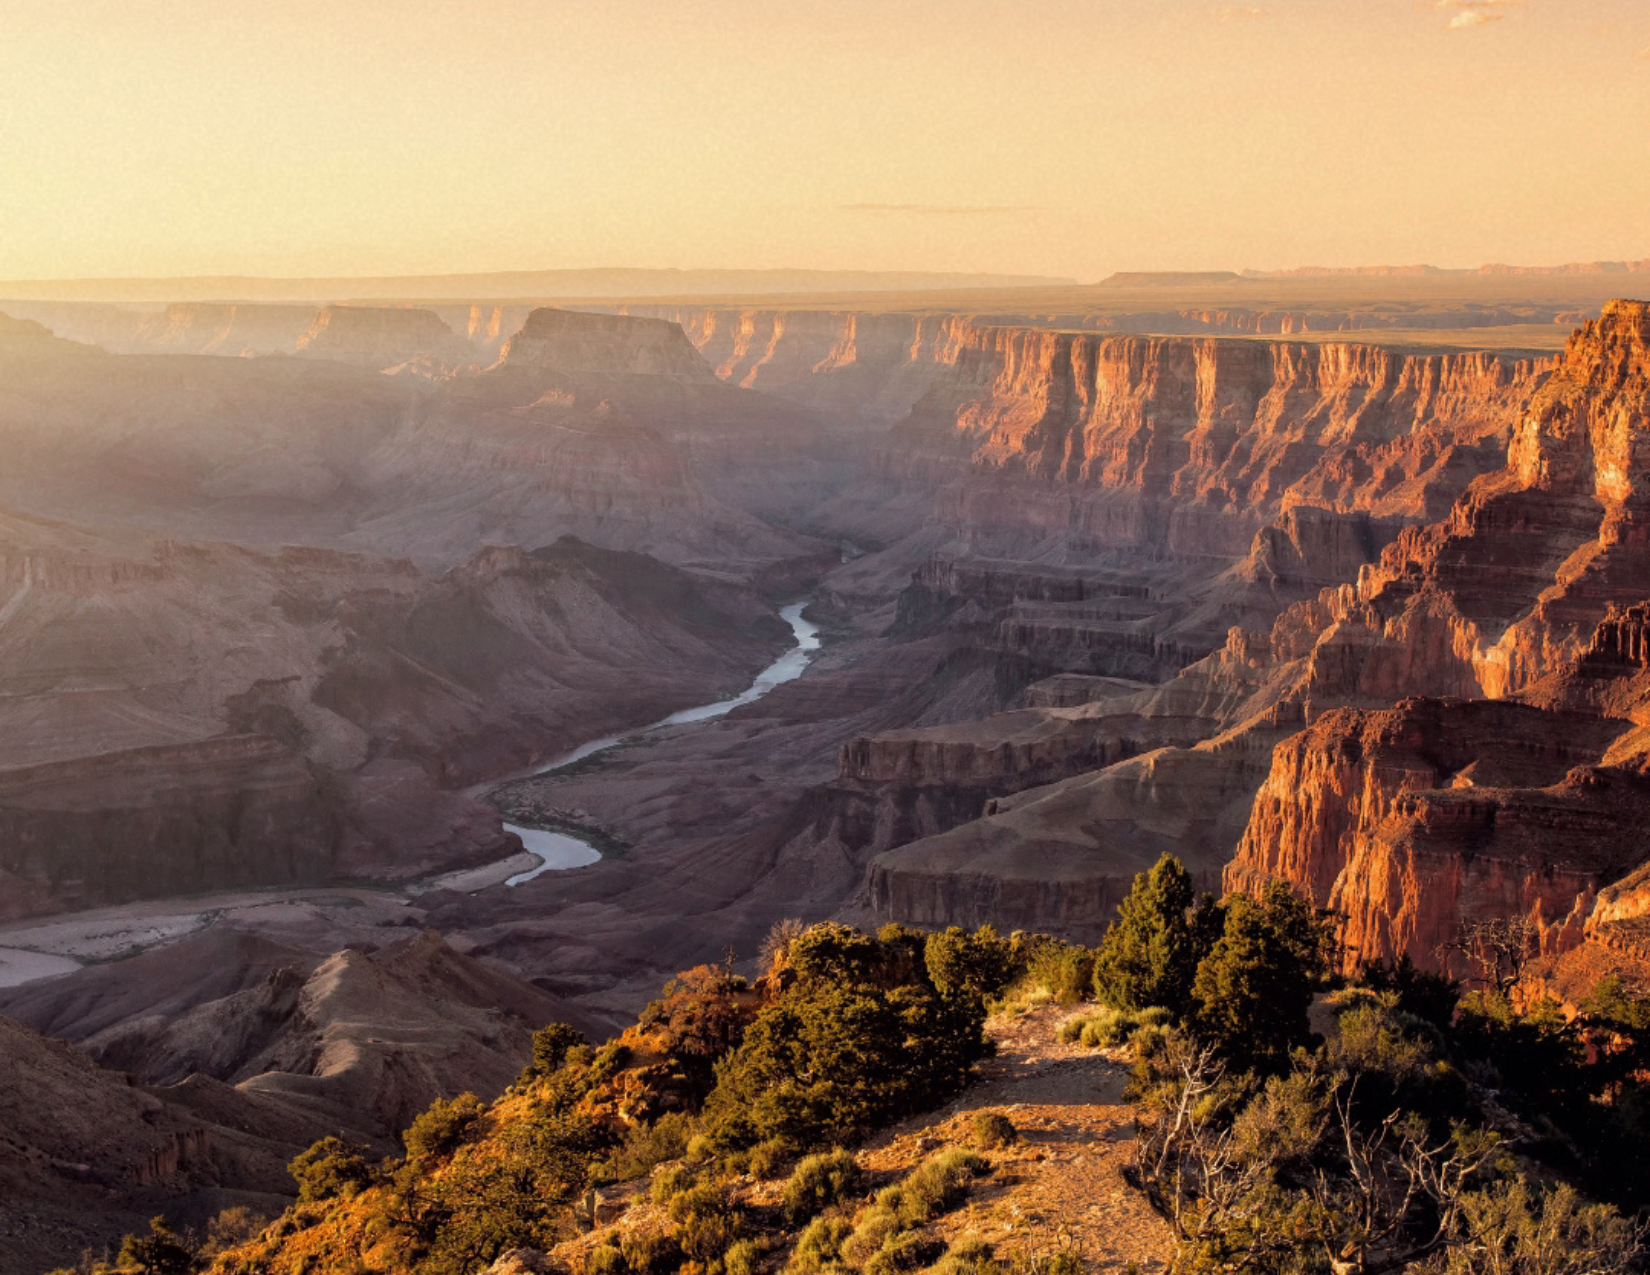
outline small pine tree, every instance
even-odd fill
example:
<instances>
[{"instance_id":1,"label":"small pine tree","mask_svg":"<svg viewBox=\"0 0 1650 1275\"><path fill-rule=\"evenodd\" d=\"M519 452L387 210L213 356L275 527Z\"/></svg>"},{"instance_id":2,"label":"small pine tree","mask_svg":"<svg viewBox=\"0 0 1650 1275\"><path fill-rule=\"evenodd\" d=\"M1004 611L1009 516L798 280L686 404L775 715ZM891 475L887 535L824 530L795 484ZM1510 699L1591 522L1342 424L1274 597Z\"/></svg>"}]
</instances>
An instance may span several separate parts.
<instances>
[{"instance_id":1,"label":"small pine tree","mask_svg":"<svg viewBox=\"0 0 1650 1275\"><path fill-rule=\"evenodd\" d=\"M1239 1066L1273 1069L1287 1062L1289 1050L1311 1040L1308 1012L1323 973L1324 925L1311 907L1279 882L1271 882L1259 902L1242 893L1230 896L1226 902L1222 936L1197 967L1193 988L1196 1032Z\"/></svg>"},{"instance_id":2,"label":"small pine tree","mask_svg":"<svg viewBox=\"0 0 1650 1275\"><path fill-rule=\"evenodd\" d=\"M299 1199L304 1202L330 1199L339 1196L352 1196L373 1181L373 1168L367 1158L368 1148L350 1145L334 1135L318 1141L288 1164L288 1170L299 1188Z\"/></svg>"},{"instance_id":3,"label":"small pine tree","mask_svg":"<svg viewBox=\"0 0 1650 1275\"><path fill-rule=\"evenodd\" d=\"M549 1076L560 1068L573 1048L590 1043L586 1036L565 1023L552 1023L535 1032L532 1039L533 1061L525 1072L524 1078Z\"/></svg>"},{"instance_id":4,"label":"small pine tree","mask_svg":"<svg viewBox=\"0 0 1650 1275\"><path fill-rule=\"evenodd\" d=\"M163 1215L151 1219L148 1232L143 1235L126 1235L118 1255L119 1266L124 1269L134 1268L144 1275L190 1275L200 1267L195 1254L167 1224Z\"/></svg>"},{"instance_id":5,"label":"small pine tree","mask_svg":"<svg viewBox=\"0 0 1650 1275\"><path fill-rule=\"evenodd\" d=\"M944 996L980 999L999 996L1017 973L1012 946L991 925L983 925L971 933L955 925L927 937L924 956L927 972L936 989Z\"/></svg>"},{"instance_id":6,"label":"small pine tree","mask_svg":"<svg viewBox=\"0 0 1650 1275\"><path fill-rule=\"evenodd\" d=\"M1195 890L1190 874L1176 858L1165 853L1149 872L1136 875L1130 895L1119 905L1119 917L1108 931L1097 952L1094 977L1095 994L1113 1008L1133 1010L1162 1005L1180 1015L1189 1006L1193 981L1201 955L1194 920Z\"/></svg>"}]
</instances>

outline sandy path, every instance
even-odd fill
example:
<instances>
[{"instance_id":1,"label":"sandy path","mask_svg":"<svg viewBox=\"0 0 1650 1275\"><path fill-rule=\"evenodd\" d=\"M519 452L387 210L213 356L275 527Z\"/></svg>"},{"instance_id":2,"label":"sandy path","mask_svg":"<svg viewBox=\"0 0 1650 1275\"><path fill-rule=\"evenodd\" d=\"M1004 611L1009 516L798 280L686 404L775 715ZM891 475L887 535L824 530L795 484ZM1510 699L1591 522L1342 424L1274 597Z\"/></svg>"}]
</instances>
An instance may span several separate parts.
<instances>
[{"instance_id":1,"label":"sandy path","mask_svg":"<svg viewBox=\"0 0 1650 1275\"><path fill-rule=\"evenodd\" d=\"M995 1172L972 1191L966 1204L942 1220L938 1229L947 1240L971 1232L993 1245L999 1256L1014 1254L1043 1257L1065 1248L1079 1251L1090 1272L1120 1271L1131 1261L1147 1272L1165 1270L1174 1247L1168 1226L1121 1177L1132 1150L1134 1110L1122 1097L1129 1064L1099 1051L1058 1042L1057 1025L1075 1011L1050 1006L1015 1019L994 1020L988 1028L1000 1052L980 1066L981 1080L940 1112L905 1122L872 1144L861 1161L873 1169L905 1172L942 1144L971 1145L973 1116L982 1112L1001 1112L1021 1135L1016 1145L990 1153Z\"/></svg>"}]
</instances>

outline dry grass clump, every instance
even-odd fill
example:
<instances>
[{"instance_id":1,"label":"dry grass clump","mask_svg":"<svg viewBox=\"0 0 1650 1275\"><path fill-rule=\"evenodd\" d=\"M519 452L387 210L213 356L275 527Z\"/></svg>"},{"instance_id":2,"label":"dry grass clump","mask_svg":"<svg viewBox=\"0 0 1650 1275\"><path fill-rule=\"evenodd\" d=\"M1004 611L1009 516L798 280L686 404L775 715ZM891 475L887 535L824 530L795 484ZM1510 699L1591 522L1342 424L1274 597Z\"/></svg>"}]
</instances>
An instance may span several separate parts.
<instances>
[{"instance_id":1,"label":"dry grass clump","mask_svg":"<svg viewBox=\"0 0 1650 1275\"><path fill-rule=\"evenodd\" d=\"M1079 1043L1090 1048L1115 1048L1132 1042L1139 1032L1164 1032L1172 1022L1172 1016L1167 1009L1155 1007L1137 1011L1129 1011L1103 1007L1094 1012L1069 1019L1059 1027L1058 1036L1063 1044Z\"/></svg>"}]
</instances>

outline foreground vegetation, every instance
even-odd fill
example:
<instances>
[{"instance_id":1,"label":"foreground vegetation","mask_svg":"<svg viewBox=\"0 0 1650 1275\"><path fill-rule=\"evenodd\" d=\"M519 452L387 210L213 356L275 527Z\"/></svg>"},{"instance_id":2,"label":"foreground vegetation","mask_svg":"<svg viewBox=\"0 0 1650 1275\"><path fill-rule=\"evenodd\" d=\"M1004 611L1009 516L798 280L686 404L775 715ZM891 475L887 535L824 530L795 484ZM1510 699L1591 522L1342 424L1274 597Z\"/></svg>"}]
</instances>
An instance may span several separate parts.
<instances>
[{"instance_id":1,"label":"foreground vegetation","mask_svg":"<svg viewBox=\"0 0 1650 1275\"><path fill-rule=\"evenodd\" d=\"M494 1104L469 1095L436 1104L404 1133L405 1156L385 1161L329 1138L293 1162L299 1202L266 1228L248 1216L224 1217L197 1243L162 1222L124 1246L117 1269L171 1274L208 1269L218 1275L473 1275L514 1249L561 1250L572 1275L887 1275L1013 1275L1017 1266L966 1235L945 1243L933 1224L961 1201L1017 1132L1001 1114L976 1120L973 1149L945 1148L898 1181L869 1178L849 1148L868 1134L956 1095L989 1050L985 1017L1052 1001L1098 1003L1067 1018L1061 1036L1130 1059L1138 1121L1128 1178L1172 1228L1175 1272L1559 1275L1642 1269L1650 1067L1650 1006L1606 983L1579 1016L1546 1002L1516 1011L1504 981L1471 992L1403 963L1337 978L1332 923L1278 885L1258 899L1198 897L1186 872L1169 857L1138 879L1105 940L1092 951L1046 937L885 927L875 938L838 925L776 927L754 984L722 966L683 973L622 1037L597 1049L561 1025L538 1033L533 1064ZM627 1224L593 1245L564 1246L599 1223L604 1191L626 1182ZM1020 1275L1077 1275L1078 1254L1046 1251Z\"/></svg>"}]
</instances>

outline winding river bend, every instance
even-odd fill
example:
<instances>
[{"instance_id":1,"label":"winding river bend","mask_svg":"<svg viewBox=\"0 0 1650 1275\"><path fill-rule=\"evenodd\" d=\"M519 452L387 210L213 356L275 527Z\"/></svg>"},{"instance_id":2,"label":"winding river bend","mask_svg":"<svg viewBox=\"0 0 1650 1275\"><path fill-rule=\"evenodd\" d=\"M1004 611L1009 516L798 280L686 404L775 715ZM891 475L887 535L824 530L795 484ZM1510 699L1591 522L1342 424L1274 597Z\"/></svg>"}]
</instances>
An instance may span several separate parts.
<instances>
[{"instance_id":1,"label":"winding river bend","mask_svg":"<svg viewBox=\"0 0 1650 1275\"><path fill-rule=\"evenodd\" d=\"M668 727L715 719L762 697L777 686L801 677L820 644L818 627L802 618L805 601L782 608L780 615L791 627L796 644L758 675L749 688L736 697L678 711L642 729L592 740L535 770L534 775L550 774L619 745L623 741ZM505 884L513 887L549 871L581 867L595 862L603 856L585 839L568 833L529 828L505 822L504 828L518 837L526 850L541 861L534 867L507 879Z\"/></svg>"}]
</instances>

